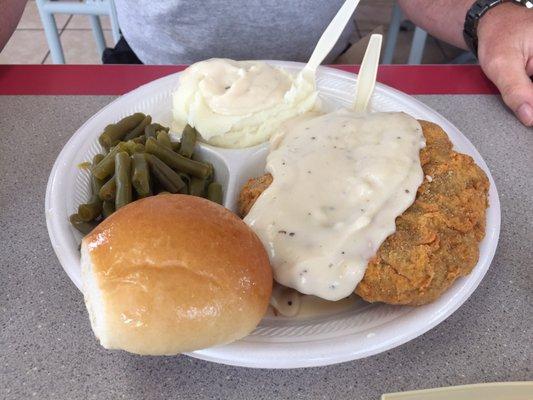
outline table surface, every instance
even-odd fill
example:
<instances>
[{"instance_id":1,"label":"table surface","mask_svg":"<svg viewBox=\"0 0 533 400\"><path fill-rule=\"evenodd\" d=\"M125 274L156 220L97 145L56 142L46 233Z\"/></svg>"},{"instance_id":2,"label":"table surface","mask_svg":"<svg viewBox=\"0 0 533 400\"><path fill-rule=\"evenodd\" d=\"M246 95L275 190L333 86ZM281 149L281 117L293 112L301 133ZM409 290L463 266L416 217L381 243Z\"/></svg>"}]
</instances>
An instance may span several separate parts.
<instances>
[{"instance_id":1,"label":"table surface","mask_svg":"<svg viewBox=\"0 0 533 400\"><path fill-rule=\"evenodd\" d=\"M470 299L448 319L424 335L390 351L369 358L327 367L289 370L257 370L213 364L184 356L168 357L144 357L102 349L92 334L82 296L64 273L49 242L44 213L44 200L47 178L57 155L70 136L89 117L116 96L0 96L0 130L3 142L0 148L0 343L0 399L26 399L34 396L44 399L110 399L203 398L268 399L277 398L378 399L382 393L453 385L495 381L532 380L532 308L529 296L531 289L533 182L531 175L533 164L533 131L519 124L503 106L498 95L420 95L416 97L445 116L467 136L481 153L491 170L499 191L502 213L502 227L498 249L488 273Z\"/></svg>"}]
</instances>

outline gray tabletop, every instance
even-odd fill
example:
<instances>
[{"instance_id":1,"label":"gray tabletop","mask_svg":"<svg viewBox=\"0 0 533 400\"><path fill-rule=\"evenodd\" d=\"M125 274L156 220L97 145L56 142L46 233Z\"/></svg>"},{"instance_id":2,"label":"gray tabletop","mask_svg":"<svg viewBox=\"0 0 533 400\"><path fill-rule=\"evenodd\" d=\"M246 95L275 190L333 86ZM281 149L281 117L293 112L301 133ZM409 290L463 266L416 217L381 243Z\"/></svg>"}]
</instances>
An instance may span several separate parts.
<instances>
[{"instance_id":1,"label":"gray tabletop","mask_svg":"<svg viewBox=\"0 0 533 400\"><path fill-rule=\"evenodd\" d=\"M103 96L12 96L0 96L0 314L0 399L25 399L35 396L42 399L132 399L203 398L268 399L277 398L378 399L382 393L415 389L493 381L532 380L532 351L529 343L533 335L531 289L533 189L533 130L522 126L502 107L497 96L419 96L421 100L441 113L467 135L483 156L492 172L499 191L502 210L502 229L497 253L486 276L470 299L448 319L424 335L390 351L369 358L327 367L290 370L257 370L219 365L185 357L142 357L120 352L109 352L100 347L92 334L81 294L64 273L49 242L44 215L44 200L46 183L55 158L72 133L90 116L114 98Z\"/></svg>"}]
</instances>

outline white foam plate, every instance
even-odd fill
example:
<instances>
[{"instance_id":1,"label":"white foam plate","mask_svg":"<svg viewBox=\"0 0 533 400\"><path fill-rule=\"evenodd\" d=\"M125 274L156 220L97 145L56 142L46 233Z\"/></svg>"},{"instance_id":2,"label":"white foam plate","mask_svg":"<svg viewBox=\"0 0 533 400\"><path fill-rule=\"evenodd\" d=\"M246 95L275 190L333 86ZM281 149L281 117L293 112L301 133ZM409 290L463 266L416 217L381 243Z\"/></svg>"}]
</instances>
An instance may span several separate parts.
<instances>
[{"instance_id":1,"label":"white foam plate","mask_svg":"<svg viewBox=\"0 0 533 400\"><path fill-rule=\"evenodd\" d=\"M496 188L487 165L472 144L455 126L439 114L410 96L381 84L377 84L371 102L374 111L403 111L416 118L429 120L438 124L447 132L456 150L470 155L486 173L491 183L489 194L490 207L487 212L486 236L481 244L479 262L469 276L460 279L435 302L421 307L406 307L358 302L352 309L332 315L300 320L277 317L265 317L258 327L247 337L231 344L193 352L190 356L225 364L262 368L286 368L320 366L358 359L376 354L400 345L421 335L447 318L471 295L487 271L496 249L500 227L500 206ZM134 112L140 111L152 115L155 121L169 125L171 120L171 94L178 86L179 72L146 84L120 97L102 109L78 129L61 151L53 167L48 182L45 206L47 226L53 247L65 271L77 287L82 287L78 246L82 236L69 224L68 216L76 211L78 205L89 198L89 173L76 168L78 164L92 158L100 149L97 138L106 125ZM202 144L197 151L199 155L215 165L217 181L223 183L225 204L230 210L235 210L239 190L247 179L262 174L268 149L265 144L242 150L221 149ZM318 69L317 84L320 96L327 110L350 105L354 93L356 75L325 67ZM304 64L268 61L295 73L300 70Z\"/></svg>"}]
</instances>

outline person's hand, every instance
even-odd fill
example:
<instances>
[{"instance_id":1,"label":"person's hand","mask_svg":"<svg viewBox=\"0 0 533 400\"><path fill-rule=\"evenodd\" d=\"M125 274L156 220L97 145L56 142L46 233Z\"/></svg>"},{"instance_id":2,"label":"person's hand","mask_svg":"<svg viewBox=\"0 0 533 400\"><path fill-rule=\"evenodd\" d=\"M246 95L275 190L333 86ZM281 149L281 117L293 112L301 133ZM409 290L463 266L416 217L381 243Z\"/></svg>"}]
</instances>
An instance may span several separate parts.
<instances>
[{"instance_id":1,"label":"person's hand","mask_svg":"<svg viewBox=\"0 0 533 400\"><path fill-rule=\"evenodd\" d=\"M533 75L533 10L510 3L497 6L489 11L481 19L478 26L478 56L481 67L490 80L491 79L501 92L504 101L524 125L533 127L533 83L530 77Z\"/></svg>"}]
</instances>

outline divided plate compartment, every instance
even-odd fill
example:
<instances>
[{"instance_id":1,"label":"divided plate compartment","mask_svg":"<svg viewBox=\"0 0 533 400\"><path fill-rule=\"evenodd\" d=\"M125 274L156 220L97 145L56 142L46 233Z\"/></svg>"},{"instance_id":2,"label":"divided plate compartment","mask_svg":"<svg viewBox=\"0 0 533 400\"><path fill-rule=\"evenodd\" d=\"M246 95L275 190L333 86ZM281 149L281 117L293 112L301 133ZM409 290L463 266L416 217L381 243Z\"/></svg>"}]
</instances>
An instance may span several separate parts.
<instances>
[{"instance_id":1,"label":"divided plate compartment","mask_svg":"<svg viewBox=\"0 0 533 400\"><path fill-rule=\"evenodd\" d=\"M428 305L415 308L356 302L351 309L325 316L303 319L267 316L249 336L234 343L194 352L189 355L211 361L242 366L268 368L288 368L324 365L361 358L387 350L422 334L446 318L466 300L477 286L488 268L497 244L500 222L500 212L497 192L488 168L471 143L450 123L437 113L409 96L378 83L371 101L371 109L375 111L403 111L413 116L438 123L448 134L457 150L471 155L488 176L491 184L489 197L490 207L487 212L487 234L481 245L479 262L470 275L460 279L438 300ZM89 171L76 168L81 162L88 161L102 149L98 142L98 136L106 125L135 112L142 112L152 115L154 121L171 126L171 98L178 85L179 73L153 81L119 98L101 110L86 122L70 139L58 157L49 178L45 204L47 224L52 245L64 269L77 287L81 289L81 275L78 246L82 235L69 224L68 216L76 212L78 205L88 200L90 196ZM244 149L225 149L199 143L195 152L198 158L215 164L215 181L222 183L225 206L236 213L239 190L247 180L263 174L268 148L267 143ZM350 106L355 88L355 75L321 66L318 71L317 86L323 107L326 111ZM296 74L304 64L273 61L268 61Z\"/></svg>"}]
</instances>

